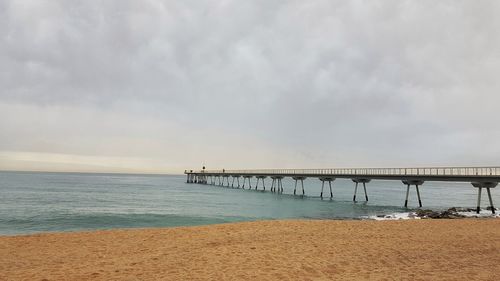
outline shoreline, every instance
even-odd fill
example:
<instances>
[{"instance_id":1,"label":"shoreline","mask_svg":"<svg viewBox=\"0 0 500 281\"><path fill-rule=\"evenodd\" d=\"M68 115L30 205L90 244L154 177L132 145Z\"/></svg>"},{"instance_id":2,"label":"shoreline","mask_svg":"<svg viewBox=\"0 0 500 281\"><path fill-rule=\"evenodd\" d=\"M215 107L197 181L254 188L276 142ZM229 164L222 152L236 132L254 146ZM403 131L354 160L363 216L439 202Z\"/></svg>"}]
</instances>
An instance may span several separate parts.
<instances>
[{"instance_id":1,"label":"shoreline","mask_svg":"<svg viewBox=\"0 0 500 281\"><path fill-rule=\"evenodd\" d=\"M0 234L0 238L5 237L14 237L38 235L48 234L69 233L83 233L101 231L128 230L166 229L179 228L208 226L252 222L281 221L389 221L412 220L431 220L454 219L477 219L481 220L486 219L500 219L500 213L498 208L496 208L497 212L494 216L489 209L482 209L480 214L476 214L475 211L464 211L468 209L472 210L472 208L463 208L451 207L453 208L440 210L420 209L404 212L400 212L387 214L373 215L355 218L344 218L340 217L336 218L296 218L274 219L260 219L236 221L231 221L205 224L189 225L159 226L133 227L124 227L76 229L61 230L51 231L52 230L20 233L14 234ZM463 209L458 211L454 211L450 217L447 212L454 209ZM429 213L439 214L437 217L428 217ZM424 213L419 214L420 210Z\"/></svg>"},{"instance_id":2,"label":"shoreline","mask_svg":"<svg viewBox=\"0 0 500 281\"><path fill-rule=\"evenodd\" d=\"M0 280L21 280L26 279L45 280L187 280L235 280L267 279L322 280L336 278L352 280L395 279L420 280L445 280L461 278L479 280L494 280L500 268L500 223L496 219L425 219L385 221L365 220L279 220L227 223L214 225L161 228L116 229L76 232L56 232L11 236L0 236Z\"/></svg>"}]
</instances>

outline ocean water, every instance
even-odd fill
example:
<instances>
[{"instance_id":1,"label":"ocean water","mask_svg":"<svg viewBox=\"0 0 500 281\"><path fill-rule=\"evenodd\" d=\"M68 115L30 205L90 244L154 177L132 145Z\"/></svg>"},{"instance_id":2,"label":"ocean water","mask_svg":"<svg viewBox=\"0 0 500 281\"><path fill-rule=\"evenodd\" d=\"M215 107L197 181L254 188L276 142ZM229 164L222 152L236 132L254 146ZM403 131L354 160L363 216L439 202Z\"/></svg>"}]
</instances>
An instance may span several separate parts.
<instances>
[{"instance_id":1,"label":"ocean water","mask_svg":"<svg viewBox=\"0 0 500 281\"><path fill-rule=\"evenodd\" d=\"M0 235L12 235L51 231L68 231L121 228L188 226L243 221L271 219L307 218L320 219L364 219L378 215L398 214L408 212L403 206L406 188L400 181L373 181L366 185L370 202L364 203L363 189L358 187L358 203L352 203L354 183L349 180L336 179L333 183L334 200L329 200L329 189L325 186L326 199L320 200L321 181L314 179L304 180L306 196L293 196L293 180L287 179L283 180L284 194L269 193L270 180L266 180L267 192L197 184L186 184L186 176L162 175L94 174L72 173L0 172ZM426 182L420 189L424 208L445 209L453 206L464 207L475 207L478 191L467 183ZM409 210L417 207L416 193L413 187L410 191ZM493 189L494 202L500 203L500 190ZM489 206L485 192L482 203L483 207Z\"/></svg>"}]
</instances>

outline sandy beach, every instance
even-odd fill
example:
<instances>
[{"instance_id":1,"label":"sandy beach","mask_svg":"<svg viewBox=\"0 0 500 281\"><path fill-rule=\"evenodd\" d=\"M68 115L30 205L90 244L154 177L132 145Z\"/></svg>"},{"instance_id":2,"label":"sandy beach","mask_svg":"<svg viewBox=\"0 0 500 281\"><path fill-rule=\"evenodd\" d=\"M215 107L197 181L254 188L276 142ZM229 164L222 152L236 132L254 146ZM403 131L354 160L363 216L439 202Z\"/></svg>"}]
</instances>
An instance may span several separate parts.
<instances>
[{"instance_id":1,"label":"sandy beach","mask_svg":"<svg viewBox=\"0 0 500 281\"><path fill-rule=\"evenodd\" d=\"M345 280L498 280L500 276L500 219L466 219L462 220L361 221L325 221L313 220L267 221L225 224L208 226L155 229L139 229L62 233L51 233L21 236L0 236L0 280L328 280L332 279Z\"/></svg>"}]
</instances>

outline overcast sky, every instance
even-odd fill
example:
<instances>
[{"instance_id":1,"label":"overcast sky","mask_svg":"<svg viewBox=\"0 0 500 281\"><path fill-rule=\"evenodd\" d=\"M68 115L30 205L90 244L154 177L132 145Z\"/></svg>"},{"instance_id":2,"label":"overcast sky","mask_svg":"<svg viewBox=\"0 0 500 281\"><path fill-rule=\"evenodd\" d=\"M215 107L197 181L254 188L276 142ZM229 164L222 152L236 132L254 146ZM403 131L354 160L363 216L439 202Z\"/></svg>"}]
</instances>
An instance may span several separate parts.
<instances>
[{"instance_id":1,"label":"overcast sky","mask_svg":"<svg viewBox=\"0 0 500 281\"><path fill-rule=\"evenodd\" d=\"M204 163L210 168L333 167L467 165L500 165L500 1L335 1L331 0L299 1L258 0L254 1L202 1L118 0L112 1L0 0L0 170L26 170L178 173L187 168L198 168Z\"/></svg>"}]
</instances>

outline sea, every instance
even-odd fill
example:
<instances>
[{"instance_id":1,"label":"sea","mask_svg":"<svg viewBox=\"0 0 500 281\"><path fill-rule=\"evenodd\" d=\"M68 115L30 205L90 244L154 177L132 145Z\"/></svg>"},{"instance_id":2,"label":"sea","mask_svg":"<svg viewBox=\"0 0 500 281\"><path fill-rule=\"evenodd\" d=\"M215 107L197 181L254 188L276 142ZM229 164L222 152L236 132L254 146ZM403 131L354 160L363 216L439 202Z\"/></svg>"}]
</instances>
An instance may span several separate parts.
<instances>
[{"instance_id":1,"label":"sea","mask_svg":"<svg viewBox=\"0 0 500 281\"><path fill-rule=\"evenodd\" d=\"M367 184L369 202L364 202L363 188L358 188L358 203L353 203L354 182L344 179L338 179L333 182L333 199L329 198L329 188L325 185L324 199L320 199L321 183L318 179L310 178L304 181L305 196L293 196L294 181L290 179L283 179L284 194L269 193L270 181L266 180L266 190L245 189L199 184L187 184L185 175L157 175L69 173L21 172L0 172L0 235L17 235L43 232L82 231L101 229L167 227L203 225L247 221L287 219L403 219L417 209L418 203L415 188L410 188L409 209L403 207L406 188L400 181L390 181L376 180ZM477 190L468 183L426 182L420 189L424 208L442 210L452 207L475 207L477 198ZM492 189L493 201L500 204L500 190ZM483 192L482 207L489 206L486 192ZM298 195L303 192L298 187ZM490 214L485 209L482 214ZM251 183L255 187L255 178Z\"/></svg>"}]
</instances>

